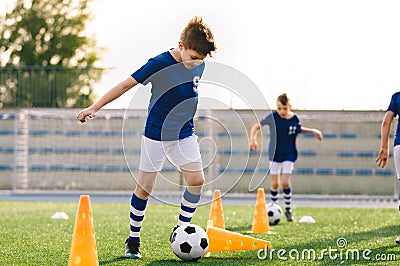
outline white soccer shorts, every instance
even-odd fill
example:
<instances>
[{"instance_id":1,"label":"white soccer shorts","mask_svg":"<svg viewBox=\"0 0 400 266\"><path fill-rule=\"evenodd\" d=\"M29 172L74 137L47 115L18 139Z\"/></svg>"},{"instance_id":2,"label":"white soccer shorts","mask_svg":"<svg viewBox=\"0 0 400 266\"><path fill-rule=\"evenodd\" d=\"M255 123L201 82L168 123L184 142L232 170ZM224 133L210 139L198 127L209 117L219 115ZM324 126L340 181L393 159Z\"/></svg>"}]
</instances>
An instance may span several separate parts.
<instances>
[{"instance_id":1,"label":"white soccer shorts","mask_svg":"<svg viewBox=\"0 0 400 266\"><path fill-rule=\"evenodd\" d=\"M294 167L294 162L290 161L278 162L271 161L273 162L270 162L270 174L275 175L279 175L279 174L282 170L282 174L292 174Z\"/></svg>"},{"instance_id":2,"label":"white soccer shorts","mask_svg":"<svg viewBox=\"0 0 400 266\"><path fill-rule=\"evenodd\" d=\"M196 135L192 135L183 139L171 141L158 141L150 139L142 135L139 169L146 172L156 172L161 171L165 161L167 159L175 166L179 169L179 167L190 163L202 163L201 156L197 139L198 137Z\"/></svg>"}]
</instances>

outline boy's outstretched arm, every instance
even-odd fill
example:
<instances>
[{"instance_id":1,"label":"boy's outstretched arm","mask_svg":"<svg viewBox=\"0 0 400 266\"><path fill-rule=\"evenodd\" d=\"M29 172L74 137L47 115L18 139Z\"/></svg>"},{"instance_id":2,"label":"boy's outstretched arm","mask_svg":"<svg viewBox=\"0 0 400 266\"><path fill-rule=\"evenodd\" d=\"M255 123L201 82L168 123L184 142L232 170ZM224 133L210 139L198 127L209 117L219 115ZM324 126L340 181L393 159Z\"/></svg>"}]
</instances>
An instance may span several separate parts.
<instances>
[{"instance_id":1,"label":"boy's outstretched arm","mask_svg":"<svg viewBox=\"0 0 400 266\"><path fill-rule=\"evenodd\" d=\"M301 129L301 133L313 133L316 138L321 141L323 139L323 135L321 131L315 128L311 128L303 127L302 125Z\"/></svg>"},{"instance_id":2,"label":"boy's outstretched arm","mask_svg":"<svg viewBox=\"0 0 400 266\"><path fill-rule=\"evenodd\" d=\"M100 98L94 103L90 106L82 110L78 113L77 118L82 123L86 122L86 118L93 118L97 115L96 114L102 107L121 96L123 94L127 91L139 83L132 77L130 77L125 80L119 83Z\"/></svg>"},{"instance_id":3,"label":"boy's outstretched arm","mask_svg":"<svg viewBox=\"0 0 400 266\"><path fill-rule=\"evenodd\" d=\"M385 114L381 126L381 145L379 153L377 158L376 159L377 164L378 162L378 166L381 166L383 169L388 162L389 150L388 151L389 142L389 136L391 124L393 119L395 115L392 111L388 110Z\"/></svg>"},{"instance_id":4,"label":"boy's outstretched arm","mask_svg":"<svg viewBox=\"0 0 400 266\"><path fill-rule=\"evenodd\" d=\"M257 123L253 125L251 129L250 134L249 147L250 151L254 151L256 150L258 145L257 140L257 136L259 129L260 131L261 125L260 123Z\"/></svg>"}]
</instances>

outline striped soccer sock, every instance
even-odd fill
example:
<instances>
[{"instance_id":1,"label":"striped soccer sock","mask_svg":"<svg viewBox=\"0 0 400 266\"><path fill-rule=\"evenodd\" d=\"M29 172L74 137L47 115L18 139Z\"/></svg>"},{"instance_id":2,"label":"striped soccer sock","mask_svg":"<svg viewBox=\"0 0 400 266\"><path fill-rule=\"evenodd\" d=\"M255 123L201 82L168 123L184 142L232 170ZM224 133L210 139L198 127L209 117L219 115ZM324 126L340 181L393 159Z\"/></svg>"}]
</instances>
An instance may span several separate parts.
<instances>
[{"instance_id":1,"label":"striped soccer sock","mask_svg":"<svg viewBox=\"0 0 400 266\"><path fill-rule=\"evenodd\" d=\"M290 211L291 209L292 192L292 188L290 187L286 188L283 188L283 196L284 198L286 211Z\"/></svg>"},{"instance_id":2,"label":"striped soccer sock","mask_svg":"<svg viewBox=\"0 0 400 266\"><path fill-rule=\"evenodd\" d=\"M130 240L134 240L138 242L140 242L140 232L142 224L144 217L147 201L139 198L133 193L132 196L131 200L130 215L130 234L129 238Z\"/></svg>"},{"instance_id":3,"label":"striped soccer sock","mask_svg":"<svg viewBox=\"0 0 400 266\"><path fill-rule=\"evenodd\" d=\"M178 225L181 226L187 224L189 224L192 218L200 200L201 194L193 194L189 192L187 188L186 189L183 195L181 203L179 219L178 220Z\"/></svg>"},{"instance_id":4,"label":"striped soccer sock","mask_svg":"<svg viewBox=\"0 0 400 266\"><path fill-rule=\"evenodd\" d=\"M279 194L279 190L277 188L276 190L272 188L270 188L270 191L271 199L273 203L277 203Z\"/></svg>"}]
</instances>

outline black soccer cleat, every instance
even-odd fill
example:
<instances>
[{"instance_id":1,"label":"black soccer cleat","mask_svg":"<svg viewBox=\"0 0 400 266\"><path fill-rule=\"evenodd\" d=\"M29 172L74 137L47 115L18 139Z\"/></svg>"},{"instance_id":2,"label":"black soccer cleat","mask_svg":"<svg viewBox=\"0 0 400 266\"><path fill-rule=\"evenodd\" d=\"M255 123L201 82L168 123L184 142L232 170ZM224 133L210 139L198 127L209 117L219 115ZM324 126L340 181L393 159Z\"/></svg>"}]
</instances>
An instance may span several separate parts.
<instances>
[{"instance_id":1,"label":"black soccer cleat","mask_svg":"<svg viewBox=\"0 0 400 266\"><path fill-rule=\"evenodd\" d=\"M142 256L140 252L140 242L128 238L125 242L125 256L126 258L137 259L141 258Z\"/></svg>"},{"instance_id":2,"label":"black soccer cleat","mask_svg":"<svg viewBox=\"0 0 400 266\"><path fill-rule=\"evenodd\" d=\"M285 213L286 219L288 222L292 222L294 221L292 212L290 210L286 210Z\"/></svg>"}]
</instances>

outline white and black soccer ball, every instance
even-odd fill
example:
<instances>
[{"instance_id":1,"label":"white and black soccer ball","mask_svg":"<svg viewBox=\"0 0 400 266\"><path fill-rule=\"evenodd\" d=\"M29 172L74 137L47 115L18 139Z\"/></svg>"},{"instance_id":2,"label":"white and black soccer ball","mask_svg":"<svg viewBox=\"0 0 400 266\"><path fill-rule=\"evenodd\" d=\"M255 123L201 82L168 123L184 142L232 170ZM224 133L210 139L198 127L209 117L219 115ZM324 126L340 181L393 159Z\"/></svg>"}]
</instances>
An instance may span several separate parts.
<instances>
[{"instance_id":1,"label":"white and black soccer ball","mask_svg":"<svg viewBox=\"0 0 400 266\"><path fill-rule=\"evenodd\" d=\"M270 225L277 225L280 221L282 219L283 213L281 208L278 204L274 203L268 203L266 206L269 222Z\"/></svg>"},{"instance_id":2,"label":"white and black soccer ball","mask_svg":"<svg viewBox=\"0 0 400 266\"><path fill-rule=\"evenodd\" d=\"M207 234L204 229L197 225L189 224L190 225L182 226L178 227L173 233L171 239L171 247L175 255L181 259L185 261L196 261L200 259L208 250L209 244L209 240Z\"/></svg>"}]
</instances>

